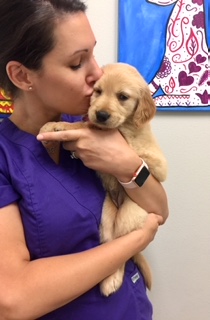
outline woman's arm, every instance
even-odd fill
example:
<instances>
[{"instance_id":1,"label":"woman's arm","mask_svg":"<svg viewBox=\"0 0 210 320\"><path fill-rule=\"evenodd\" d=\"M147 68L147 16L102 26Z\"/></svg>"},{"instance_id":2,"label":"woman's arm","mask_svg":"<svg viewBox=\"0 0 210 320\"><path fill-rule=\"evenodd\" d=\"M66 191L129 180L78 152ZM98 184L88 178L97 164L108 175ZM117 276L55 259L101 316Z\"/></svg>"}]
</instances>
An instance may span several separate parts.
<instances>
[{"instance_id":1,"label":"woman's arm","mask_svg":"<svg viewBox=\"0 0 210 320\"><path fill-rule=\"evenodd\" d=\"M106 277L113 273L116 269L138 252L143 250L153 239L161 222L161 217L151 214L148 218L143 229L134 231L127 235L107 243L81 253L41 259L30 261L30 256L25 242L24 233L19 210L17 204L12 204L0 210L0 250L1 254L0 265L0 320L13 320L17 319L26 320L33 320L62 306L68 303L93 287Z\"/></svg>"},{"instance_id":2,"label":"woman's arm","mask_svg":"<svg viewBox=\"0 0 210 320\"><path fill-rule=\"evenodd\" d=\"M147 179L142 187L138 187L134 189L125 189L125 190L132 200L134 201L147 211L149 213L154 213L160 215L163 219L162 224L165 222L168 217L169 213L167 198L165 191L162 185L151 175L147 178Z\"/></svg>"},{"instance_id":3,"label":"woman's arm","mask_svg":"<svg viewBox=\"0 0 210 320\"><path fill-rule=\"evenodd\" d=\"M118 130L110 130L106 131L100 130L95 130L86 128L84 129L70 130L57 132L43 133L39 140L51 140L63 141L65 149L72 151L76 151L76 155L81 159L86 166L95 170L108 173L115 176L119 181L128 182L131 178L136 170L141 164L141 160L135 152L127 143ZM131 198L149 213L153 212L163 217L163 224L168 216L168 206L166 193L162 185L151 175L150 175L142 187L131 189L126 189L126 191Z\"/></svg>"},{"instance_id":4,"label":"woman's arm","mask_svg":"<svg viewBox=\"0 0 210 320\"><path fill-rule=\"evenodd\" d=\"M163 223L165 222L168 216L169 212L167 198L165 191L161 183L158 181L150 174L142 186L130 189L129 188L125 188L126 193L130 196L130 198L138 204L143 208L149 213L155 213L163 217ZM142 165L142 160L135 154L129 153L131 156L130 160L127 160L128 166L130 166L131 170L126 170L120 175L116 176L117 179L123 182L129 182L138 168ZM131 173L132 169L134 171Z\"/></svg>"}]
</instances>

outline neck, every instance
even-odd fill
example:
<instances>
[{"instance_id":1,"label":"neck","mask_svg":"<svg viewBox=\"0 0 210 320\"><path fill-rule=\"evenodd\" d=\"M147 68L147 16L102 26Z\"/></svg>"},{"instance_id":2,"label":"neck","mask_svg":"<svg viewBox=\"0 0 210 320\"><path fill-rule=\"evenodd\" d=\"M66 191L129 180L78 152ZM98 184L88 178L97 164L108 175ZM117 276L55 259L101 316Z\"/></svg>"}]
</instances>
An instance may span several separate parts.
<instances>
[{"instance_id":1,"label":"neck","mask_svg":"<svg viewBox=\"0 0 210 320\"><path fill-rule=\"evenodd\" d=\"M10 119L17 127L23 131L24 131L33 135L37 135L39 132L41 127L46 123L52 121L59 121L61 116L60 114L44 113L42 110L38 109L37 110L31 109L22 108L21 106L15 104L13 113L10 117Z\"/></svg>"},{"instance_id":2,"label":"neck","mask_svg":"<svg viewBox=\"0 0 210 320\"><path fill-rule=\"evenodd\" d=\"M37 103L36 104L23 98L18 98L20 99L15 100L13 113L10 117L10 119L19 129L23 131L31 134L37 136L42 126L48 122L55 121L59 121L62 115L57 113L48 111L42 106ZM59 164L60 146L60 142L53 141L46 143L42 142L48 153L55 163Z\"/></svg>"}]
</instances>

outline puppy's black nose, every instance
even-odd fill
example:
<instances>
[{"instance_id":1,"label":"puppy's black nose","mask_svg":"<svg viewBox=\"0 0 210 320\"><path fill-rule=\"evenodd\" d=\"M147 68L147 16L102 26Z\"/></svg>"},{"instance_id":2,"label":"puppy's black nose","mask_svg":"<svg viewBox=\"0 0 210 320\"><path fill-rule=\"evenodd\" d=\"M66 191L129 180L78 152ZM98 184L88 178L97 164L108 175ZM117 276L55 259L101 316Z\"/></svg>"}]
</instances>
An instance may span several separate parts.
<instances>
[{"instance_id":1,"label":"puppy's black nose","mask_svg":"<svg viewBox=\"0 0 210 320\"><path fill-rule=\"evenodd\" d=\"M96 114L96 118L98 122L105 122L109 119L110 115L110 114L105 111L97 111Z\"/></svg>"}]
</instances>

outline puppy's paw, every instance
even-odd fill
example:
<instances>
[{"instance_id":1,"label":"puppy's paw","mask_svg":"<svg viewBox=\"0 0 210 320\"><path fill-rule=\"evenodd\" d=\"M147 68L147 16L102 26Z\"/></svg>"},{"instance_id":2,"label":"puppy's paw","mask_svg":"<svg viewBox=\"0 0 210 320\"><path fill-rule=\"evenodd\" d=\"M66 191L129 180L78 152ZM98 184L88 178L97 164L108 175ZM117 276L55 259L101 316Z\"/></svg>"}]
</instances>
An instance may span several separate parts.
<instances>
[{"instance_id":1,"label":"puppy's paw","mask_svg":"<svg viewBox=\"0 0 210 320\"><path fill-rule=\"evenodd\" d=\"M58 141L42 141L43 146L44 146L51 157L52 157L52 154L54 154L56 149L58 149L60 144ZM48 132L61 131L56 129L59 123L55 122L49 122L42 126L39 132L40 133Z\"/></svg>"},{"instance_id":2,"label":"puppy's paw","mask_svg":"<svg viewBox=\"0 0 210 320\"><path fill-rule=\"evenodd\" d=\"M103 280L100 284L100 290L103 295L107 297L116 292L121 287L123 280L124 272L120 269L115 272L115 273L108 277Z\"/></svg>"},{"instance_id":3,"label":"puppy's paw","mask_svg":"<svg viewBox=\"0 0 210 320\"><path fill-rule=\"evenodd\" d=\"M61 131L65 130L65 124L61 122L49 122L47 123L43 126L42 127L40 130L40 133L46 132L50 132Z\"/></svg>"}]
</instances>

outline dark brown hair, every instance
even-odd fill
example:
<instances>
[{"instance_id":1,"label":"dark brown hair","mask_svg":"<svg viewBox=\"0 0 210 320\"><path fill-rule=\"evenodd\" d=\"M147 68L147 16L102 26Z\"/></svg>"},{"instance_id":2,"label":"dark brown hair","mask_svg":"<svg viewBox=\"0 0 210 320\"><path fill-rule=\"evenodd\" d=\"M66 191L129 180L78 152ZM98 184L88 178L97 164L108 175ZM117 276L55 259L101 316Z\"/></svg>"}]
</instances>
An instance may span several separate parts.
<instances>
[{"instance_id":1,"label":"dark brown hair","mask_svg":"<svg viewBox=\"0 0 210 320\"><path fill-rule=\"evenodd\" d=\"M86 6L83 1L77 0L0 0L0 83L0 87L4 89L6 93L15 96L17 89L9 79L6 72L6 66L9 61L13 60L19 62L30 69L37 70L41 69L43 57L53 49L55 44L54 35L54 30L58 19L67 14L72 14L86 11Z\"/></svg>"}]
</instances>

